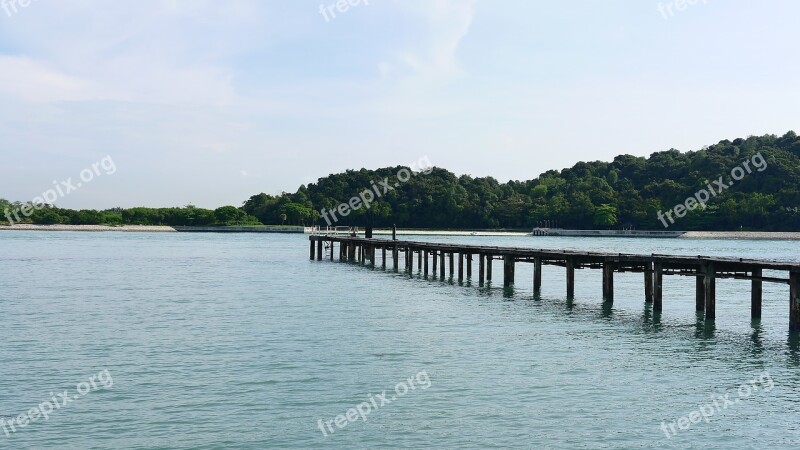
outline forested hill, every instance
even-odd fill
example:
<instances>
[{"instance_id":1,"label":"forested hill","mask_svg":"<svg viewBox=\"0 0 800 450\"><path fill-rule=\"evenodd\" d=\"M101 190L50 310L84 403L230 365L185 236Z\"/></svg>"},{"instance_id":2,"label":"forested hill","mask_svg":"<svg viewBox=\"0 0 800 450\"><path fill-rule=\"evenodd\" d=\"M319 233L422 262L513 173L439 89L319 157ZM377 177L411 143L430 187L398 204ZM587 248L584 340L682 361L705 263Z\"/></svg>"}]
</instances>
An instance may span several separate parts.
<instances>
[{"instance_id":1,"label":"forested hill","mask_svg":"<svg viewBox=\"0 0 800 450\"><path fill-rule=\"evenodd\" d=\"M378 187L383 197L374 201L369 209L362 207L339 219L334 225L384 226L470 229L489 228L531 228L545 225L581 229L617 229L621 228L664 229L664 223L677 230L800 230L800 138L792 131L781 137L770 135L723 141L700 150L683 153L673 149L652 154L649 158L621 155L612 162L581 162L561 171L548 171L528 181L499 182L492 178L459 177L445 169L435 168L429 173L418 173L395 188ZM273 196L262 194L251 197L242 208L265 223L326 223L319 215L320 210L330 211L387 178L394 185L400 167L371 170L364 169L331 175L299 189L296 193ZM702 189L709 193L714 190L705 207L673 215L674 224L659 218L658 212L672 211L677 204L687 204L688 197L703 198ZM714 183L720 176L728 187L723 190Z\"/></svg>"},{"instance_id":2,"label":"forested hill","mask_svg":"<svg viewBox=\"0 0 800 450\"><path fill-rule=\"evenodd\" d=\"M294 192L275 196L264 194L252 196L242 207L222 206L214 211L188 206L177 208L116 208L104 211L64 209L49 205L12 203L0 198L0 209L8 223L71 224L220 225L286 224L291 225L327 225L326 216L334 225L383 226L464 229L506 228L530 229L537 226L585 229L615 229L628 228L663 230L667 224L671 230L731 230L800 231L800 140L793 131L781 137L771 135L724 141L701 150L682 153L675 149L651 154L649 158L624 155L616 157L613 162L581 162L568 169L546 172L531 180L501 183L492 178L458 177L445 169L434 168L413 174L403 167L353 171L327 176ZM366 209L356 196L368 189L382 194ZM350 211L338 211L344 202L358 207ZM698 201L708 197L705 208L698 206Z\"/></svg>"}]
</instances>

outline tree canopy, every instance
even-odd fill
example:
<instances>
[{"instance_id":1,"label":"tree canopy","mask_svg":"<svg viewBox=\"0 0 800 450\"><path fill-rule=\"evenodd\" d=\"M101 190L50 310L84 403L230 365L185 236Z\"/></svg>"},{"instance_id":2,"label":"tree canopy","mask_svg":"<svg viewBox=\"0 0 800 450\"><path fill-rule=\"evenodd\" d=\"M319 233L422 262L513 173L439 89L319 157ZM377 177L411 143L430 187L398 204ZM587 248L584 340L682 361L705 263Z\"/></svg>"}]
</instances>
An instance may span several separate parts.
<instances>
[{"instance_id":1,"label":"tree canopy","mask_svg":"<svg viewBox=\"0 0 800 450\"><path fill-rule=\"evenodd\" d=\"M241 207L227 206L211 210L188 206L180 208L117 208L103 211L62 209L50 206L35 211L26 221L37 223L175 225L230 225L253 224L328 225L319 211L333 211L373 186L382 193L366 208L353 209L348 215L338 215L335 225L380 226L461 229L501 228L529 229L538 225L578 229L611 228L665 229L658 216L659 211L669 211L719 179L729 180L733 170L759 153L767 166L762 170L751 170L723 191L709 199L705 207L691 210L671 227L682 230L737 230L792 231L800 228L800 138L791 131L782 136L770 135L723 141L697 151L681 152L674 149L653 153L647 158L621 154L609 162L580 162L562 171L549 170L530 180L501 182L491 177L458 176L442 168L434 168L428 173L419 173L394 186L402 166L374 170L360 169L330 175L290 193L252 195ZM0 199L0 212L22 206ZM386 178L392 183L389 188L375 186Z\"/></svg>"},{"instance_id":2,"label":"tree canopy","mask_svg":"<svg viewBox=\"0 0 800 450\"><path fill-rule=\"evenodd\" d=\"M427 175L418 174L376 200L369 209L361 208L338 220L337 225L359 225L466 229L489 228L530 228L545 225L579 229L610 228L665 229L657 213L670 210L720 177L729 180L732 170L760 153L768 166L762 171L754 169L717 196L710 199L705 208L695 209L671 226L683 230L800 230L800 140L793 131L781 136L770 135L723 141L698 151L681 152L674 149L654 153L648 158L626 155L617 156L612 162L579 162L572 167L560 171L550 170L528 181L510 181L502 183L491 177L458 176L442 168L435 168ZM360 169L330 175L290 193L272 196L263 193L252 197L244 203L244 210L265 223L280 223L280 215L287 212L290 205L302 205L306 221L322 209L333 210L386 176L393 181L402 166L374 170ZM317 217L316 224L327 225L323 218Z\"/></svg>"}]
</instances>

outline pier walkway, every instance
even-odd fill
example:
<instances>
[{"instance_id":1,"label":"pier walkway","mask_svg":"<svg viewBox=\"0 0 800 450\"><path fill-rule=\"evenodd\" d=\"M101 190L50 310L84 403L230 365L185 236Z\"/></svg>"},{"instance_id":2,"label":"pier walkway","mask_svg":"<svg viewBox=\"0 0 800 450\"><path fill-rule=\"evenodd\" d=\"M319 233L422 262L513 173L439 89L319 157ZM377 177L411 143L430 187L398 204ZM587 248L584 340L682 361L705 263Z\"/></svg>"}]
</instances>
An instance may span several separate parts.
<instances>
[{"instance_id":1,"label":"pier walkway","mask_svg":"<svg viewBox=\"0 0 800 450\"><path fill-rule=\"evenodd\" d=\"M323 246L328 250L330 261L335 259L334 249L338 247L338 260L377 265L376 254L380 251L382 267L387 267L387 252L394 270L398 272L401 262L405 271L412 273L416 262L417 270L427 277L431 275L444 279L447 271L450 278L460 282L473 277L473 261L477 258L478 286L493 280L493 261L501 261L503 269L503 286L508 287L515 283L516 263L533 263L533 287L535 294L541 290L543 265L564 267L566 271L566 293L568 297L574 296L575 269L597 269L603 271L602 293L605 302L614 302L614 273L634 272L643 273L645 301L652 302L654 311L661 311L663 306L663 277L669 275L687 276L696 278L696 309L703 312L706 322L715 320L716 304L715 285L716 279L738 279L751 281L751 318L760 318L762 307L762 282L790 284L789 311L789 329L800 332L800 262L782 262L778 261L697 256L659 255L585 252L562 250L483 246L363 238L332 235L313 235L309 237L311 260L323 260ZM768 277L763 274L765 270L786 272L786 277Z\"/></svg>"}]
</instances>

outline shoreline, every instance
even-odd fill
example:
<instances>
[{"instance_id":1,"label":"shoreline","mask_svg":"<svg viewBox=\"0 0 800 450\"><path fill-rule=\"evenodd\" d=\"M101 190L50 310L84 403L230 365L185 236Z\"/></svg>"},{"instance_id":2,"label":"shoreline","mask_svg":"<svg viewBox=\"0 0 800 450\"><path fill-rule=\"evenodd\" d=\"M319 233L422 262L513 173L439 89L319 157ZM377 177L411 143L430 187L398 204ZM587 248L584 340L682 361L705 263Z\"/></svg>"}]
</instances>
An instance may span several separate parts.
<instances>
[{"instance_id":1,"label":"shoreline","mask_svg":"<svg viewBox=\"0 0 800 450\"><path fill-rule=\"evenodd\" d=\"M227 227L160 226L128 225L113 226L103 225L47 225L25 224L17 224L12 226L4 225L0 226L0 231L34 231L57 232L126 232L173 233L177 232L190 233L200 233L204 232L217 233L289 233L304 234L304 227L296 227L267 226L259 227L239 227L235 226Z\"/></svg>"},{"instance_id":2,"label":"shoreline","mask_svg":"<svg viewBox=\"0 0 800 450\"><path fill-rule=\"evenodd\" d=\"M217 233L279 233L310 234L311 228L287 227L186 227L131 225L116 226L94 225L48 225L18 224L12 226L0 225L0 231L86 232L127 232L150 233L202 232ZM510 231L475 230L476 231L398 229L398 235L413 236L452 236L475 237L535 237L539 238L558 237L578 237L601 238L605 237L656 238L649 233L633 234L622 234L610 232L598 233L592 230L562 230L562 233L537 236L532 236L530 232ZM800 240L800 232L717 231L689 231L687 232L675 232L673 236L657 238L689 239L754 240L782 240L793 241ZM375 229L373 235L390 236L392 232L390 229Z\"/></svg>"},{"instance_id":3,"label":"shoreline","mask_svg":"<svg viewBox=\"0 0 800 450\"><path fill-rule=\"evenodd\" d=\"M168 226L154 226L132 225L118 226L96 225L45 225L23 224L17 224L15 225L4 225L0 226L0 231L35 231L58 232L70 231L77 232L177 232L175 228Z\"/></svg>"},{"instance_id":4,"label":"shoreline","mask_svg":"<svg viewBox=\"0 0 800 450\"><path fill-rule=\"evenodd\" d=\"M739 240L800 240L800 232L765 232L743 231L732 231L728 232L718 231L690 231L682 234L678 239L716 239Z\"/></svg>"}]
</instances>

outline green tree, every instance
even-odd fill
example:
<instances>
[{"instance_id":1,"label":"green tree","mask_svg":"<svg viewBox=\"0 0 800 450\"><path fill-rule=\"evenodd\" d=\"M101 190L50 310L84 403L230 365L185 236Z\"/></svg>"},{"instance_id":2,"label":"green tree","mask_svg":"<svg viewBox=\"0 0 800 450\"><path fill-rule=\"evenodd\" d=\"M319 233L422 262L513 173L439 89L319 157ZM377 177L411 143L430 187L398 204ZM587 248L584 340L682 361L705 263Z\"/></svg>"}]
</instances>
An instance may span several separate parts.
<instances>
[{"instance_id":1,"label":"green tree","mask_svg":"<svg viewBox=\"0 0 800 450\"><path fill-rule=\"evenodd\" d=\"M36 224L49 225L65 223L65 218L58 214L54 209L50 208L46 208L34 212L31 217L32 221Z\"/></svg>"},{"instance_id":2,"label":"green tree","mask_svg":"<svg viewBox=\"0 0 800 450\"><path fill-rule=\"evenodd\" d=\"M281 207L280 214L286 215L290 223L298 225L301 225L312 219L313 215L311 208L309 208L297 203L289 203Z\"/></svg>"},{"instance_id":3,"label":"green tree","mask_svg":"<svg viewBox=\"0 0 800 450\"><path fill-rule=\"evenodd\" d=\"M595 208L593 219L593 224L597 226L604 227L610 227L616 225L617 221L617 212L616 208L611 205L607 204L603 204Z\"/></svg>"},{"instance_id":4,"label":"green tree","mask_svg":"<svg viewBox=\"0 0 800 450\"><path fill-rule=\"evenodd\" d=\"M231 206L224 206L215 210L214 213L215 220L222 225L228 225L237 223L245 217L246 213L238 208Z\"/></svg>"}]
</instances>

